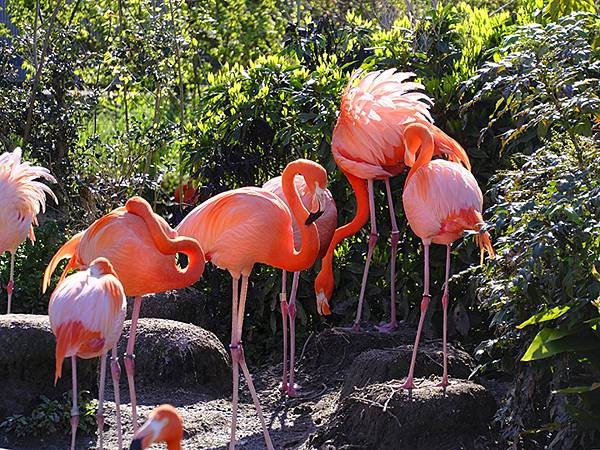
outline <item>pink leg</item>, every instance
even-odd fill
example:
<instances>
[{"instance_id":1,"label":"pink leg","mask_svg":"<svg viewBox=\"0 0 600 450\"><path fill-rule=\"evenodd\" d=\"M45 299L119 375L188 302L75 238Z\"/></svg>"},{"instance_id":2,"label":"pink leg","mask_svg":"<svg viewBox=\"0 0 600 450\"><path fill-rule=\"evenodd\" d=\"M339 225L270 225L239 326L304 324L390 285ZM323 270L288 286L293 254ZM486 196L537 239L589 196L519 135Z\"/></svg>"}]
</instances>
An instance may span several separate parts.
<instances>
[{"instance_id":1,"label":"pink leg","mask_svg":"<svg viewBox=\"0 0 600 450\"><path fill-rule=\"evenodd\" d=\"M98 408L96 416L98 429L98 446L99 450L103 450L103 442L104 420L104 394L106 374L106 353L103 353L100 358L100 372L99 389Z\"/></svg>"},{"instance_id":2,"label":"pink leg","mask_svg":"<svg viewBox=\"0 0 600 450\"><path fill-rule=\"evenodd\" d=\"M124 356L124 360L128 381L131 402L133 431L136 432L138 428L137 415L137 407L135 387L134 377L135 365L135 356L134 352L135 338L137 328L137 324L141 306L141 296L135 297L135 298L126 352Z\"/></svg>"},{"instance_id":3,"label":"pink leg","mask_svg":"<svg viewBox=\"0 0 600 450\"><path fill-rule=\"evenodd\" d=\"M232 399L232 420L230 441L229 450L235 450L236 434L239 383L239 351L238 353L239 343L237 337L237 320L238 304L239 278L233 278L232 289L232 325L230 349L232 361L232 376L233 380Z\"/></svg>"},{"instance_id":4,"label":"pink leg","mask_svg":"<svg viewBox=\"0 0 600 450\"><path fill-rule=\"evenodd\" d=\"M449 289L448 285L449 281L451 249L451 244L447 245L446 266L444 290L442 298L443 316L443 375L441 383L439 385L445 389L449 384L448 378L447 361L447 312L449 301Z\"/></svg>"},{"instance_id":5,"label":"pink leg","mask_svg":"<svg viewBox=\"0 0 600 450\"><path fill-rule=\"evenodd\" d=\"M396 292L395 288L396 270L396 257L399 238L399 232L395 215L395 210L393 202L389 178L386 178L385 181L388 203L392 228L391 239L390 268L390 322L376 328L381 332L391 332L398 328L398 323L396 315Z\"/></svg>"},{"instance_id":6,"label":"pink leg","mask_svg":"<svg viewBox=\"0 0 600 450\"><path fill-rule=\"evenodd\" d=\"M118 449L121 450L122 448L122 426L120 408L120 381L121 369L118 360L117 346L112 349L111 366L111 372L113 383L114 396L116 417L116 426Z\"/></svg>"},{"instance_id":7,"label":"pink leg","mask_svg":"<svg viewBox=\"0 0 600 450\"><path fill-rule=\"evenodd\" d=\"M361 288L357 313L352 329L356 332L360 330L360 323L368 276L369 269L373 251L377 241L378 235L376 221L374 199L373 180L367 180L368 184L370 214L371 232L368 245L368 250L361 284Z\"/></svg>"},{"instance_id":8,"label":"pink leg","mask_svg":"<svg viewBox=\"0 0 600 450\"><path fill-rule=\"evenodd\" d=\"M72 378L73 390L72 399L71 422L71 450L75 450L76 432L79 421L79 411L77 403L77 395L78 397L77 388L76 359L76 356L71 356L72 370Z\"/></svg>"},{"instance_id":9,"label":"pink leg","mask_svg":"<svg viewBox=\"0 0 600 450\"><path fill-rule=\"evenodd\" d=\"M406 389L411 390L415 388L414 381L414 369L420 336L426 312L430 301L429 286L429 254L430 240L423 240L424 248L424 261L425 259L424 267L424 291L420 309L420 317L412 355L408 377L402 387Z\"/></svg>"},{"instance_id":10,"label":"pink leg","mask_svg":"<svg viewBox=\"0 0 600 450\"><path fill-rule=\"evenodd\" d=\"M11 308L12 296L14 289L14 268L15 254L11 252L10 267L10 272L9 281L7 285L8 303L7 310L7 314L11 314Z\"/></svg>"},{"instance_id":11,"label":"pink leg","mask_svg":"<svg viewBox=\"0 0 600 450\"><path fill-rule=\"evenodd\" d=\"M283 375L281 389L282 391L287 392L288 388L287 381L288 376L287 371L288 342L287 323L288 313L288 306L286 288L286 272L284 269L282 272L282 284L280 298L280 302L282 319L283 341Z\"/></svg>"},{"instance_id":12,"label":"pink leg","mask_svg":"<svg viewBox=\"0 0 600 450\"><path fill-rule=\"evenodd\" d=\"M296 391L297 387L294 382L295 372L295 322L297 309L296 308L296 297L298 286L300 272L295 272L292 285L292 290L290 299L289 310L290 341L290 364L288 388L287 392L289 396L294 397L298 395Z\"/></svg>"}]
</instances>

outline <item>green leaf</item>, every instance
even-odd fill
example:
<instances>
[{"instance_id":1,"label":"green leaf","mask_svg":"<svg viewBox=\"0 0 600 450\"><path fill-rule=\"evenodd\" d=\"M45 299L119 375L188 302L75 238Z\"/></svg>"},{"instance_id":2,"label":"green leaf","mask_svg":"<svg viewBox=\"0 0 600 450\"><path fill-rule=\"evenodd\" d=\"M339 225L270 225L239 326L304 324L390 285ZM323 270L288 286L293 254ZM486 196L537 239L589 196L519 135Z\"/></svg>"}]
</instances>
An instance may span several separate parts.
<instances>
[{"instance_id":1,"label":"green leaf","mask_svg":"<svg viewBox=\"0 0 600 450\"><path fill-rule=\"evenodd\" d=\"M552 391L552 394L578 394L592 391L596 389L600 388L600 382L595 382L588 386L574 386L566 388L556 390Z\"/></svg>"},{"instance_id":2,"label":"green leaf","mask_svg":"<svg viewBox=\"0 0 600 450\"><path fill-rule=\"evenodd\" d=\"M568 336L575 331L549 328L543 328L536 336L521 359L521 361L525 362L548 358L557 354L567 352L578 352L600 348L600 341L594 338L578 336Z\"/></svg>"},{"instance_id":3,"label":"green leaf","mask_svg":"<svg viewBox=\"0 0 600 450\"><path fill-rule=\"evenodd\" d=\"M532 316L528 319L517 326L518 329L522 329L527 326L534 324L543 322L555 319L563 315L570 309L570 305L564 305L562 306L558 306L541 312Z\"/></svg>"}]
</instances>

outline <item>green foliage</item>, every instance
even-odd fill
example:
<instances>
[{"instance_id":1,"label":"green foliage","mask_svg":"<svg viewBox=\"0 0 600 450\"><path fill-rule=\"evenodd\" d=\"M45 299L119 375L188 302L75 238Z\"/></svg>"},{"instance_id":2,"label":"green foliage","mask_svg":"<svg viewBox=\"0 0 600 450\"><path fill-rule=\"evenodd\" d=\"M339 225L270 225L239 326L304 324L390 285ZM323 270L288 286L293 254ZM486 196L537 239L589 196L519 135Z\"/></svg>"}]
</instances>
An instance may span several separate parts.
<instances>
[{"instance_id":1,"label":"green foliage","mask_svg":"<svg viewBox=\"0 0 600 450\"><path fill-rule=\"evenodd\" d=\"M562 17L578 11L583 12L596 13L596 9L594 0L550 0L545 7L543 11L545 18L552 21L556 21Z\"/></svg>"},{"instance_id":2,"label":"green foliage","mask_svg":"<svg viewBox=\"0 0 600 450\"><path fill-rule=\"evenodd\" d=\"M51 400L44 395L40 395L40 402L28 416L19 414L7 417L0 423L0 431L20 437L47 435L57 433L68 435L71 428L70 424L72 399L71 391L64 393L62 400ZM89 391L82 391L78 393L79 419L78 432L85 434L93 434L97 428L95 416L97 401L92 399Z\"/></svg>"},{"instance_id":3,"label":"green foliage","mask_svg":"<svg viewBox=\"0 0 600 450\"><path fill-rule=\"evenodd\" d=\"M498 256L481 279L478 294L483 306L493 314L491 321L496 337L480 345L479 356L485 356L487 370L494 368L514 375L516 384L505 405L498 413L505 437L516 444L528 438L522 432L527 429L545 430L551 421L556 429L545 437L551 441L585 447L594 435L581 416L590 417L600 401L597 391L580 389L561 391L575 385L590 385L600 377L600 336L598 329L600 318L593 303L600 296L600 281L591 274L600 252L600 147L586 139L579 139L579 150L561 135L553 134L552 141L528 157L523 157L522 168L498 175L493 190L498 202L491 208L496 227ZM578 434L569 425L574 421L581 428ZM566 393L578 394L566 399ZM542 434L532 439L544 439Z\"/></svg>"}]
</instances>

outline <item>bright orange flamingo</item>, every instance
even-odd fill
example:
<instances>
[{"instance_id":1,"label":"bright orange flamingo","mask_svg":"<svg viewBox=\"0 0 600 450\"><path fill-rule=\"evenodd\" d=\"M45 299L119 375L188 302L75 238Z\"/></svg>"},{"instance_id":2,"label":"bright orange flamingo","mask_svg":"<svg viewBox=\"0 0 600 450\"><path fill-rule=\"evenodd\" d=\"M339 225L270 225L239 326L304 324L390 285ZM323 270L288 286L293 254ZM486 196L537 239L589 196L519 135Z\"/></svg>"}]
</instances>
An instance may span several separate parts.
<instances>
[{"instance_id":1,"label":"bright orange flamingo","mask_svg":"<svg viewBox=\"0 0 600 450\"><path fill-rule=\"evenodd\" d=\"M166 442L168 450L182 450L181 444L183 437L183 421L177 410L171 405L164 404L157 407L151 412L149 418L141 428L134 434L130 450L142 450L152 445L153 443Z\"/></svg>"},{"instance_id":2,"label":"bright orange flamingo","mask_svg":"<svg viewBox=\"0 0 600 450\"><path fill-rule=\"evenodd\" d=\"M86 359L100 357L99 404L97 414L99 448L103 449L103 433L104 423L103 408L106 367L106 358L109 348L115 353L117 344L122 331L126 310L126 301L123 288L109 261L104 258L98 258L91 262L88 269L70 275L59 284L51 296L48 313L52 330L56 337L56 367L55 382L61 377L63 360L70 357L71 361L73 389L71 419L72 435L71 450L75 449L76 430L78 425L79 411L77 402L76 356ZM119 448L122 447L119 404L117 400L117 431ZM115 397L118 397L118 385L115 385Z\"/></svg>"},{"instance_id":3,"label":"bright orange flamingo","mask_svg":"<svg viewBox=\"0 0 600 450\"><path fill-rule=\"evenodd\" d=\"M482 259L484 250L494 254L489 233L483 230L484 222L482 216L483 196L473 175L460 164L438 159L432 160L435 142L430 129L422 124L415 123L407 126L404 132L406 143L405 164L412 166L405 183L403 195L403 203L406 216L413 232L422 239L424 247L424 292L420 307L421 312L408 376L402 387L410 390L415 387L413 377L415 361L424 318L430 301L429 284L429 248L432 243L446 245L447 249L445 281L442 298L443 318L443 377L440 385L445 389L448 384L447 363L447 310L449 301L448 284L450 268L450 255L452 243L463 235L466 230L476 231Z\"/></svg>"},{"instance_id":4,"label":"bright orange flamingo","mask_svg":"<svg viewBox=\"0 0 600 450\"><path fill-rule=\"evenodd\" d=\"M335 246L343 239L355 233L366 223L368 210L370 217L371 229L357 312L352 330L359 331L368 274L372 255L378 236L375 212L373 180L384 180L385 184L392 227L390 265L390 309L391 317L390 322L377 328L381 331L391 331L397 327L395 292L395 262L399 235L391 192L390 179L404 170L404 128L410 123L416 122L426 124L432 131L435 141L434 154L445 155L449 160L461 162L470 169L469 159L460 145L433 125L429 109L431 102L428 96L416 90L423 89L421 84L406 81L416 74L395 72L391 70L371 72L358 81L362 74L360 70L354 73L342 97L340 113L332 138L332 153L337 164L345 175L356 177L349 180L356 192L357 204L356 217L348 224L336 230L322 268L325 277L332 276L331 262ZM333 286L333 281L320 278L316 294L325 302L330 301L324 289ZM366 180L366 196L364 183L358 180Z\"/></svg>"},{"instance_id":5,"label":"bright orange flamingo","mask_svg":"<svg viewBox=\"0 0 600 450\"><path fill-rule=\"evenodd\" d=\"M37 214L45 211L45 203L47 194L57 202L55 195L47 185L35 180L40 178L53 182L57 182L45 167L32 166L27 162L21 162L21 149L16 147L13 152L0 155L0 203L1 207L0 220L0 256L6 251L11 252L9 281L7 287L8 299L7 314L11 313L11 303L14 286L14 266L16 249L28 236L33 243L35 238L33 225L37 225Z\"/></svg>"},{"instance_id":6,"label":"bright orange flamingo","mask_svg":"<svg viewBox=\"0 0 600 450\"><path fill-rule=\"evenodd\" d=\"M312 266L318 254L319 244L317 228L314 222L322 213L321 209L310 213L303 204L294 182L295 174L303 175L310 194L316 197L316 204L324 204L324 191L327 186L327 174L321 166L309 160L299 159L287 165L282 176L282 189L290 208L276 195L264 189L256 187L247 187L224 192L208 200L191 211L177 227L178 233L196 238L206 253L206 258L218 267L228 270L233 277L232 298L232 332L230 348L233 366L232 422L230 448L234 450L237 413L239 374L240 365L247 381L262 427L267 447L274 449L266 426L256 391L246 364L242 344L242 334L248 279L255 263L263 263L291 272L301 271ZM293 220L300 224L300 251L295 250L293 227Z\"/></svg>"},{"instance_id":7,"label":"bright orange flamingo","mask_svg":"<svg viewBox=\"0 0 600 450\"><path fill-rule=\"evenodd\" d=\"M287 271L282 270L282 288L280 301L282 317L283 337L283 373L282 390L292 397L297 396L297 387L294 382L295 370L295 335L296 297L300 272L294 272L289 305L287 301L286 276ZM329 190L325 190L323 198L325 203L321 206L324 211L323 215L315 221L317 227L319 239L319 253L317 259L323 258L331 240L337 224L337 208ZM303 177L297 175L294 180L296 188L299 193L305 207L314 209L319 206L310 204L316 199L310 192ZM288 205L282 188L282 177L278 176L266 182L262 187L275 194ZM301 246L300 226L293 219L294 242L296 249ZM288 346L287 332L288 317L290 332L289 369L289 380L287 370ZM321 308L318 303L317 307Z\"/></svg>"},{"instance_id":8,"label":"bright orange flamingo","mask_svg":"<svg viewBox=\"0 0 600 450\"><path fill-rule=\"evenodd\" d=\"M127 201L125 206L116 209L96 221L86 230L76 235L61 247L52 259L44 274L43 287L45 292L52 274L62 259L70 258L61 278L65 276L69 269L84 267L98 257L105 257L111 262L124 288L126 295L135 297L125 361L132 406L132 419L134 430L137 430L137 415L134 376L134 349L136 329L141 305L141 296L189 286L199 279L203 273L205 262L202 250L194 239L180 236L159 216L154 213L148 203L140 197L133 197ZM178 267L176 261L176 253L185 253L188 258L188 266L183 270ZM121 372L115 354L111 363L112 377L118 381Z\"/></svg>"}]
</instances>

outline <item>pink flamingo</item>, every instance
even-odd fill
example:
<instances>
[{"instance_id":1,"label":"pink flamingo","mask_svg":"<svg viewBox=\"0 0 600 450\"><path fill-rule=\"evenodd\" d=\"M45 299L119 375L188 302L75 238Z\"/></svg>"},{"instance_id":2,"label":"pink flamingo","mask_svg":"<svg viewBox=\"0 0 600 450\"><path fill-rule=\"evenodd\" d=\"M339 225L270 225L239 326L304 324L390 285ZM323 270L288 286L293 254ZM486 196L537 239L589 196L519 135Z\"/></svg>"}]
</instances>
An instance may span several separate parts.
<instances>
[{"instance_id":1,"label":"pink flamingo","mask_svg":"<svg viewBox=\"0 0 600 450\"><path fill-rule=\"evenodd\" d=\"M14 266L16 249L28 236L33 243L35 238L33 225L37 225L37 214L45 211L45 204L47 194L57 202L56 197L48 186L35 180L39 178L52 182L57 182L45 167L32 166L27 162L21 162L21 149L17 147L13 152L0 155L0 205L2 205L2 212L0 216L0 255L7 251L11 252L9 282L7 286L8 299L7 314L11 313L11 302L14 289Z\"/></svg>"},{"instance_id":2,"label":"pink flamingo","mask_svg":"<svg viewBox=\"0 0 600 450\"><path fill-rule=\"evenodd\" d=\"M406 143L405 163L411 167L404 186L403 203L407 219L413 232L422 239L424 247L424 292L420 307L420 317L408 376L402 387L411 390L415 387L413 378L415 361L424 318L430 301L429 284L429 247L433 243L447 246L445 281L442 298L443 318L443 376L440 385L445 389L448 384L447 361L447 311L449 300L448 283L450 268L450 256L452 243L463 235L466 230L472 230L478 233L476 238L481 249L481 256L486 249L493 257L494 252L488 232L483 230L484 222L482 217L483 197L475 179L471 173L460 164L439 159L432 160L435 142L434 136L429 128L419 123L414 123L407 126L404 131Z\"/></svg>"},{"instance_id":3,"label":"pink flamingo","mask_svg":"<svg viewBox=\"0 0 600 450\"><path fill-rule=\"evenodd\" d=\"M370 214L371 229L365 266L363 274L356 317L352 329L359 331L368 274L372 255L378 236L375 213L373 180L384 180L386 189L392 227L390 265L390 322L377 328L384 332L397 328L395 292L395 263L399 232L397 226L389 179L406 169L403 159L404 149L404 128L410 123L416 122L424 124L431 129L435 139L434 154L444 156L453 161L462 162L470 169L469 158L460 145L433 125L429 109L431 102L428 96L416 90L424 88L421 84L405 81L416 75L412 73L395 73L394 69L369 73L358 82L362 72L358 71L353 74L343 95L339 116L332 138L332 153L337 164L357 192L357 216L348 224L336 230L321 270L325 272L323 277L332 277L332 256L336 245L345 238L355 233L363 226ZM331 298L326 292L334 281L320 278L316 293L325 303ZM365 179L367 195L363 195Z\"/></svg>"},{"instance_id":4,"label":"pink flamingo","mask_svg":"<svg viewBox=\"0 0 600 450\"><path fill-rule=\"evenodd\" d=\"M163 442L167 442L167 450L182 450L181 443L183 439L183 421L177 410L171 405L164 404L157 407L151 412L149 418L141 428L134 434L130 450L142 450L149 447L154 443Z\"/></svg>"},{"instance_id":5,"label":"pink flamingo","mask_svg":"<svg viewBox=\"0 0 600 450\"><path fill-rule=\"evenodd\" d=\"M294 182L295 175L302 174L310 194L316 197L314 204L319 205L324 204L324 191L327 186L327 173L321 166L309 160L300 159L288 164L282 175L282 189L290 208L276 195L264 189L256 187L247 187L224 192L204 202L189 213L176 228L179 233L197 239L205 252L206 258L218 267L228 270L233 278L232 297L232 332L230 348L233 366L232 420L230 449L234 449L237 414L239 371L240 365L247 381L262 427L267 447L273 450L273 445L266 426L256 391L246 364L242 343L242 334L248 279L255 263L263 263L288 271L296 272L312 267L319 252L318 230L314 222L322 213L322 209L310 213L303 204ZM300 250L295 250L293 220L300 224ZM239 287L241 276L241 292Z\"/></svg>"},{"instance_id":6,"label":"pink flamingo","mask_svg":"<svg viewBox=\"0 0 600 450\"><path fill-rule=\"evenodd\" d=\"M103 449L103 431L104 423L103 408L107 351L112 348L114 354L123 326L126 310L126 301L123 288L109 261L104 258L98 258L91 262L88 269L70 275L59 284L51 296L48 313L52 330L56 337L56 366L55 383L61 376L64 357L71 357L73 389L71 419L72 434L71 439L71 450L75 449L76 430L78 425L79 411L77 403L77 389L76 356L86 359L100 357L99 405L97 415L99 447ZM121 435L119 403L117 401L117 431L119 448L121 448ZM115 394L119 386L115 385Z\"/></svg>"},{"instance_id":7,"label":"pink flamingo","mask_svg":"<svg viewBox=\"0 0 600 450\"><path fill-rule=\"evenodd\" d=\"M297 386L294 382L295 370L295 334L296 300L300 271L294 272L289 305L287 301L286 282L286 271L282 270L282 288L280 300L283 331L283 373L282 390L292 397L297 396ZM326 189L324 193L323 215L315 221L318 232L320 250L317 259L323 258L331 241L337 222L337 209L330 191ZM315 198L310 192L302 176L296 176L294 180L296 189L299 193L305 207L315 209L319 205L310 205ZM266 182L262 188L275 194L289 207L282 189L282 177L278 176ZM297 249L301 246L300 226L293 219L294 244ZM290 331L289 370L289 381L287 371L288 343L287 334L288 318ZM317 306L318 310L328 306L318 302ZM329 311L325 309L324 313L328 315Z\"/></svg>"},{"instance_id":8,"label":"pink flamingo","mask_svg":"<svg viewBox=\"0 0 600 450\"><path fill-rule=\"evenodd\" d=\"M52 274L61 260L66 258L70 259L62 274L61 280L70 269L86 267L90 262L99 257L105 257L110 261L123 285L126 295L135 297L129 337L124 361L128 379L132 409L133 430L137 430L137 409L134 378L134 349L136 329L143 295L181 288L191 285L201 277L205 264L204 255L196 240L180 236L159 216L153 212L149 204L142 197L133 197L126 202L124 207L118 208L97 220L86 230L79 233L61 247L52 259L45 271L43 283L43 291L47 289ZM111 365L113 379L118 383L120 372L117 355L113 354ZM187 254L189 264L183 271L178 267L176 261L177 252Z\"/></svg>"}]
</instances>

